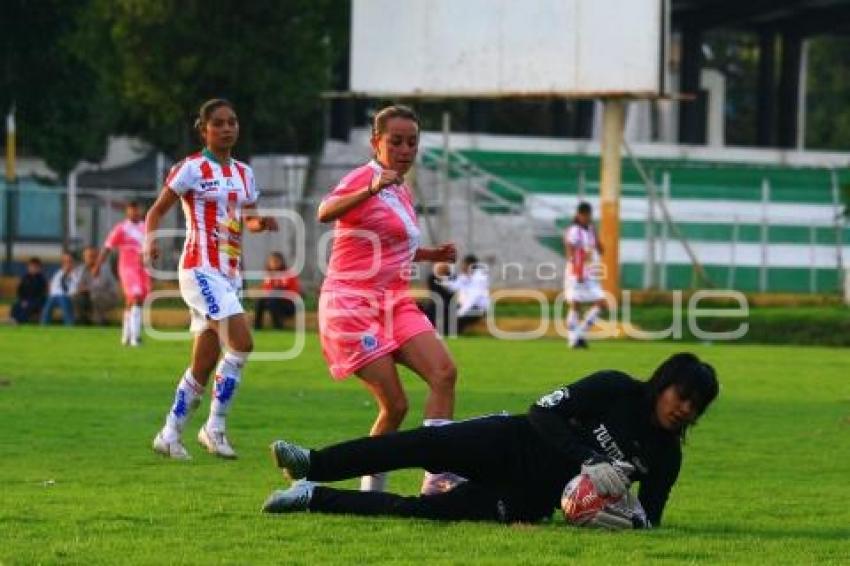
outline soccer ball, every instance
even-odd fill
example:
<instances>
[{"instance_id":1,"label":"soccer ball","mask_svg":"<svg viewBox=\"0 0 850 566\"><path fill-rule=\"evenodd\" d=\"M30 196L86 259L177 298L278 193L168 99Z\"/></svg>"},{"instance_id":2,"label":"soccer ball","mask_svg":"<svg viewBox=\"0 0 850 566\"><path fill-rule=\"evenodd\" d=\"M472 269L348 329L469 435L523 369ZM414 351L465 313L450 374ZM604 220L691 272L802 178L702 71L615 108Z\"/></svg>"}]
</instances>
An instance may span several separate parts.
<instances>
[{"instance_id":1,"label":"soccer ball","mask_svg":"<svg viewBox=\"0 0 850 566\"><path fill-rule=\"evenodd\" d=\"M562 495L561 505L566 521L570 524L576 526L594 526L612 529L649 527L645 511L637 497L628 491L620 497L608 496L600 496L588 475L580 474L575 477L567 484Z\"/></svg>"},{"instance_id":2,"label":"soccer ball","mask_svg":"<svg viewBox=\"0 0 850 566\"><path fill-rule=\"evenodd\" d=\"M584 525L595 517L607 505L615 503L622 498L607 496L601 496L588 476L584 474L579 474L570 481L565 488L561 500L561 507L567 522L574 525Z\"/></svg>"}]
</instances>

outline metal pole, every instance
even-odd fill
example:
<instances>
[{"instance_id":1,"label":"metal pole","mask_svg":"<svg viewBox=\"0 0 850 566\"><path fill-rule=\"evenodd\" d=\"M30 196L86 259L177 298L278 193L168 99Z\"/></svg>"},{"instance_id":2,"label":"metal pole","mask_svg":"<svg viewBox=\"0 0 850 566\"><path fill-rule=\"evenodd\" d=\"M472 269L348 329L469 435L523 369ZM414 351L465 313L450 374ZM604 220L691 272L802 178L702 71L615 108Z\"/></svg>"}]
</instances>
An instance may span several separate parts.
<instances>
[{"instance_id":1,"label":"metal pole","mask_svg":"<svg viewBox=\"0 0 850 566\"><path fill-rule=\"evenodd\" d=\"M669 222L665 221L661 223L661 239L659 284L661 290L666 290L668 286L667 283L667 249L669 237ZM661 205L666 206L670 198L670 175L669 171L665 171L662 175L662 186Z\"/></svg>"},{"instance_id":2,"label":"metal pole","mask_svg":"<svg viewBox=\"0 0 850 566\"><path fill-rule=\"evenodd\" d=\"M13 275L15 227L15 212L16 204L14 196L17 190L16 157L16 137L15 108L14 103L7 116L6 127L6 160L5 177L6 181L4 194L5 200L5 232L4 236L5 250L3 273L8 276Z\"/></svg>"},{"instance_id":3,"label":"metal pole","mask_svg":"<svg viewBox=\"0 0 850 566\"><path fill-rule=\"evenodd\" d=\"M737 245L739 238L739 220L738 216L734 216L733 219L732 232L730 246L730 261L729 270L727 274L727 289L735 289L737 254Z\"/></svg>"},{"instance_id":4,"label":"metal pole","mask_svg":"<svg viewBox=\"0 0 850 566\"><path fill-rule=\"evenodd\" d=\"M621 169L621 151L623 140L625 105L624 100L617 98L604 99L602 141L600 171L601 239L603 251L603 264L605 268L605 277L603 283L604 290L614 297L619 299L620 291L619 256Z\"/></svg>"},{"instance_id":5,"label":"metal pole","mask_svg":"<svg viewBox=\"0 0 850 566\"><path fill-rule=\"evenodd\" d=\"M474 210L474 199L475 197L473 187L472 173L470 167L465 167L464 171L465 171L467 181L466 186L466 207L467 217L466 221L467 227L467 253L474 253L474 220L473 216Z\"/></svg>"},{"instance_id":6,"label":"metal pole","mask_svg":"<svg viewBox=\"0 0 850 566\"><path fill-rule=\"evenodd\" d=\"M816 226L810 225L809 229L810 233L809 244L810 242L810 262L809 285L809 289L812 294L817 293L816 274Z\"/></svg>"},{"instance_id":7,"label":"metal pole","mask_svg":"<svg viewBox=\"0 0 850 566\"><path fill-rule=\"evenodd\" d=\"M438 229L438 238L442 241L450 240L449 215L449 189L450 177L449 173L450 167L449 159L450 145L451 117L449 111L444 111L442 115L442 141L443 151L441 164L440 195L441 206L440 207L440 217Z\"/></svg>"},{"instance_id":8,"label":"metal pole","mask_svg":"<svg viewBox=\"0 0 850 566\"><path fill-rule=\"evenodd\" d=\"M840 189L838 175L835 169L830 170L832 198L834 210L835 244L836 254L837 282L837 287L840 291L844 283L843 250L843 235L844 213L841 201Z\"/></svg>"},{"instance_id":9,"label":"metal pole","mask_svg":"<svg viewBox=\"0 0 850 566\"><path fill-rule=\"evenodd\" d=\"M77 175L81 167L77 166L69 173L67 183L67 240L66 245L70 248L74 247L77 237L76 217L77 215Z\"/></svg>"},{"instance_id":10,"label":"metal pole","mask_svg":"<svg viewBox=\"0 0 850 566\"><path fill-rule=\"evenodd\" d=\"M759 274L759 289L762 293L767 291L767 273L769 257L768 256L768 232L769 228L768 221L768 209L770 197L770 184L769 179L764 178L762 182L762 198L760 235L761 243L761 262Z\"/></svg>"},{"instance_id":11,"label":"metal pole","mask_svg":"<svg viewBox=\"0 0 850 566\"><path fill-rule=\"evenodd\" d=\"M585 200L586 190L586 172L583 167L579 169L578 175L577 192L579 201Z\"/></svg>"},{"instance_id":12,"label":"metal pole","mask_svg":"<svg viewBox=\"0 0 850 566\"><path fill-rule=\"evenodd\" d=\"M647 209L646 232L646 244L647 248L645 261L643 282L645 289L652 289L655 285L655 268L656 270L655 251L656 244L655 237L655 199L654 191L647 190Z\"/></svg>"}]
</instances>

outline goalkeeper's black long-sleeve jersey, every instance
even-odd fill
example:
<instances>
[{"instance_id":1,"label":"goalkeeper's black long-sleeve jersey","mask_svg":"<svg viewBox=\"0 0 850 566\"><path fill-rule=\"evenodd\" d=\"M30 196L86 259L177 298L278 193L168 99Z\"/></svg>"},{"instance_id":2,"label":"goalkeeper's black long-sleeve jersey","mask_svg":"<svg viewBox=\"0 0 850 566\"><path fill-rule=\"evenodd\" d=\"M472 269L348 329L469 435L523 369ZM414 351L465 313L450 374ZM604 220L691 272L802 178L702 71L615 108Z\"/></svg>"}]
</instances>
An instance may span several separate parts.
<instances>
[{"instance_id":1,"label":"goalkeeper's black long-sleeve jersey","mask_svg":"<svg viewBox=\"0 0 850 566\"><path fill-rule=\"evenodd\" d=\"M577 466L596 455L629 462L637 468L631 478L640 482L638 496L653 526L658 526L671 489L677 478L681 467L681 442L678 434L663 430L654 423L654 407L645 383L617 371L600 371L552 392L532 405L527 415L533 428L545 442Z\"/></svg>"}]
</instances>

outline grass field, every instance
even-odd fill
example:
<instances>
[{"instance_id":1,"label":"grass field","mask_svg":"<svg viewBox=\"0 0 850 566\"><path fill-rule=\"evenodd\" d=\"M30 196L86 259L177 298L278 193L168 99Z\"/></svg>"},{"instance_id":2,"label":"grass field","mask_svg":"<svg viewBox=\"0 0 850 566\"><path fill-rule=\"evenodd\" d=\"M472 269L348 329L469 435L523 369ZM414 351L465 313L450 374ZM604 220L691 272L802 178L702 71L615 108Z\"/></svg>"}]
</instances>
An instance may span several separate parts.
<instances>
[{"instance_id":1,"label":"grass field","mask_svg":"<svg viewBox=\"0 0 850 566\"><path fill-rule=\"evenodd\" d=\"M850 563L850 351L843 349L621 342L599 343L587 352L570 352L559 341L501 342L481 337L449 341L460 368L458 417L505 409L519 413L543 393L597 368L619 368L643 377L665 356L686 346L715 364L722 382L721 398L689 437L682 474L667 509L664 528L649 532L603 533L568 529L560 518L541 526L454 523L312 515L262 516L257 510L268 493L283 483L267 457L266 444L280 435L312 446L344 439L366 432L375 412L371 401L354 380L336 384L328 378L314 335L308 335L304 354L289 362L257 362L249 365L229 425L241 459L230 463L209 457L192 441L193 462L171 462L152 454L149 444L169 404L176 379L187 363L187 343L149 341L140 349L120 349L116 329L0 328L0 564L225 563L229 564L442 563L597 563L601 564L674 563ZM417 488L422 472L409 470L391 476L391 489L411 493ZM408 427L419 421L424 387L407 375L411 405ZM294 335L265 332L256 337L259 351L282 347ZM190 425L191 439L206 414L206 405Z\"/></svg>"}]
</instances>

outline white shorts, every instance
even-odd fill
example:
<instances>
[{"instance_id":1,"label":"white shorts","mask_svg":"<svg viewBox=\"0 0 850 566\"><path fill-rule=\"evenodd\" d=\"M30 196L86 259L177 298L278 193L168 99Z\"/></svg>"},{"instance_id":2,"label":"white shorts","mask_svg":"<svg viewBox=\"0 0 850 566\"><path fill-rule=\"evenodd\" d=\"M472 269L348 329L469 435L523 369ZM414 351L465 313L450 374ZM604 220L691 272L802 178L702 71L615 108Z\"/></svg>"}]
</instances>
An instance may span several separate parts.
<instances>
[{"instance_id":1,"label":"white shorts","mask_svg":"<svg viewBox=\"0 0 850 566\"><path fill-rule=\"evenodd\" d=\"M241 280L228 278L218 271L210 268L179 269L179 287L183 299L189 307L191 314L191 320L190 331L195 333L205 331L208 327L208 321L212 319L218 321L244 312L239 296L241 287Z\"/></svg>"},{"instance_id":2,"label":"white shorts","mask_svg":"<svg viewBox=\"0 0 850 566\"><path fill-rule=\"evenodd\" d=\"M586 278L580 282L572 277L567 277L565 281L565 298L567 302L590 303L595 303L605 298L600 284L598 280L593 278Z\"/></svg>"}]
</instances>

